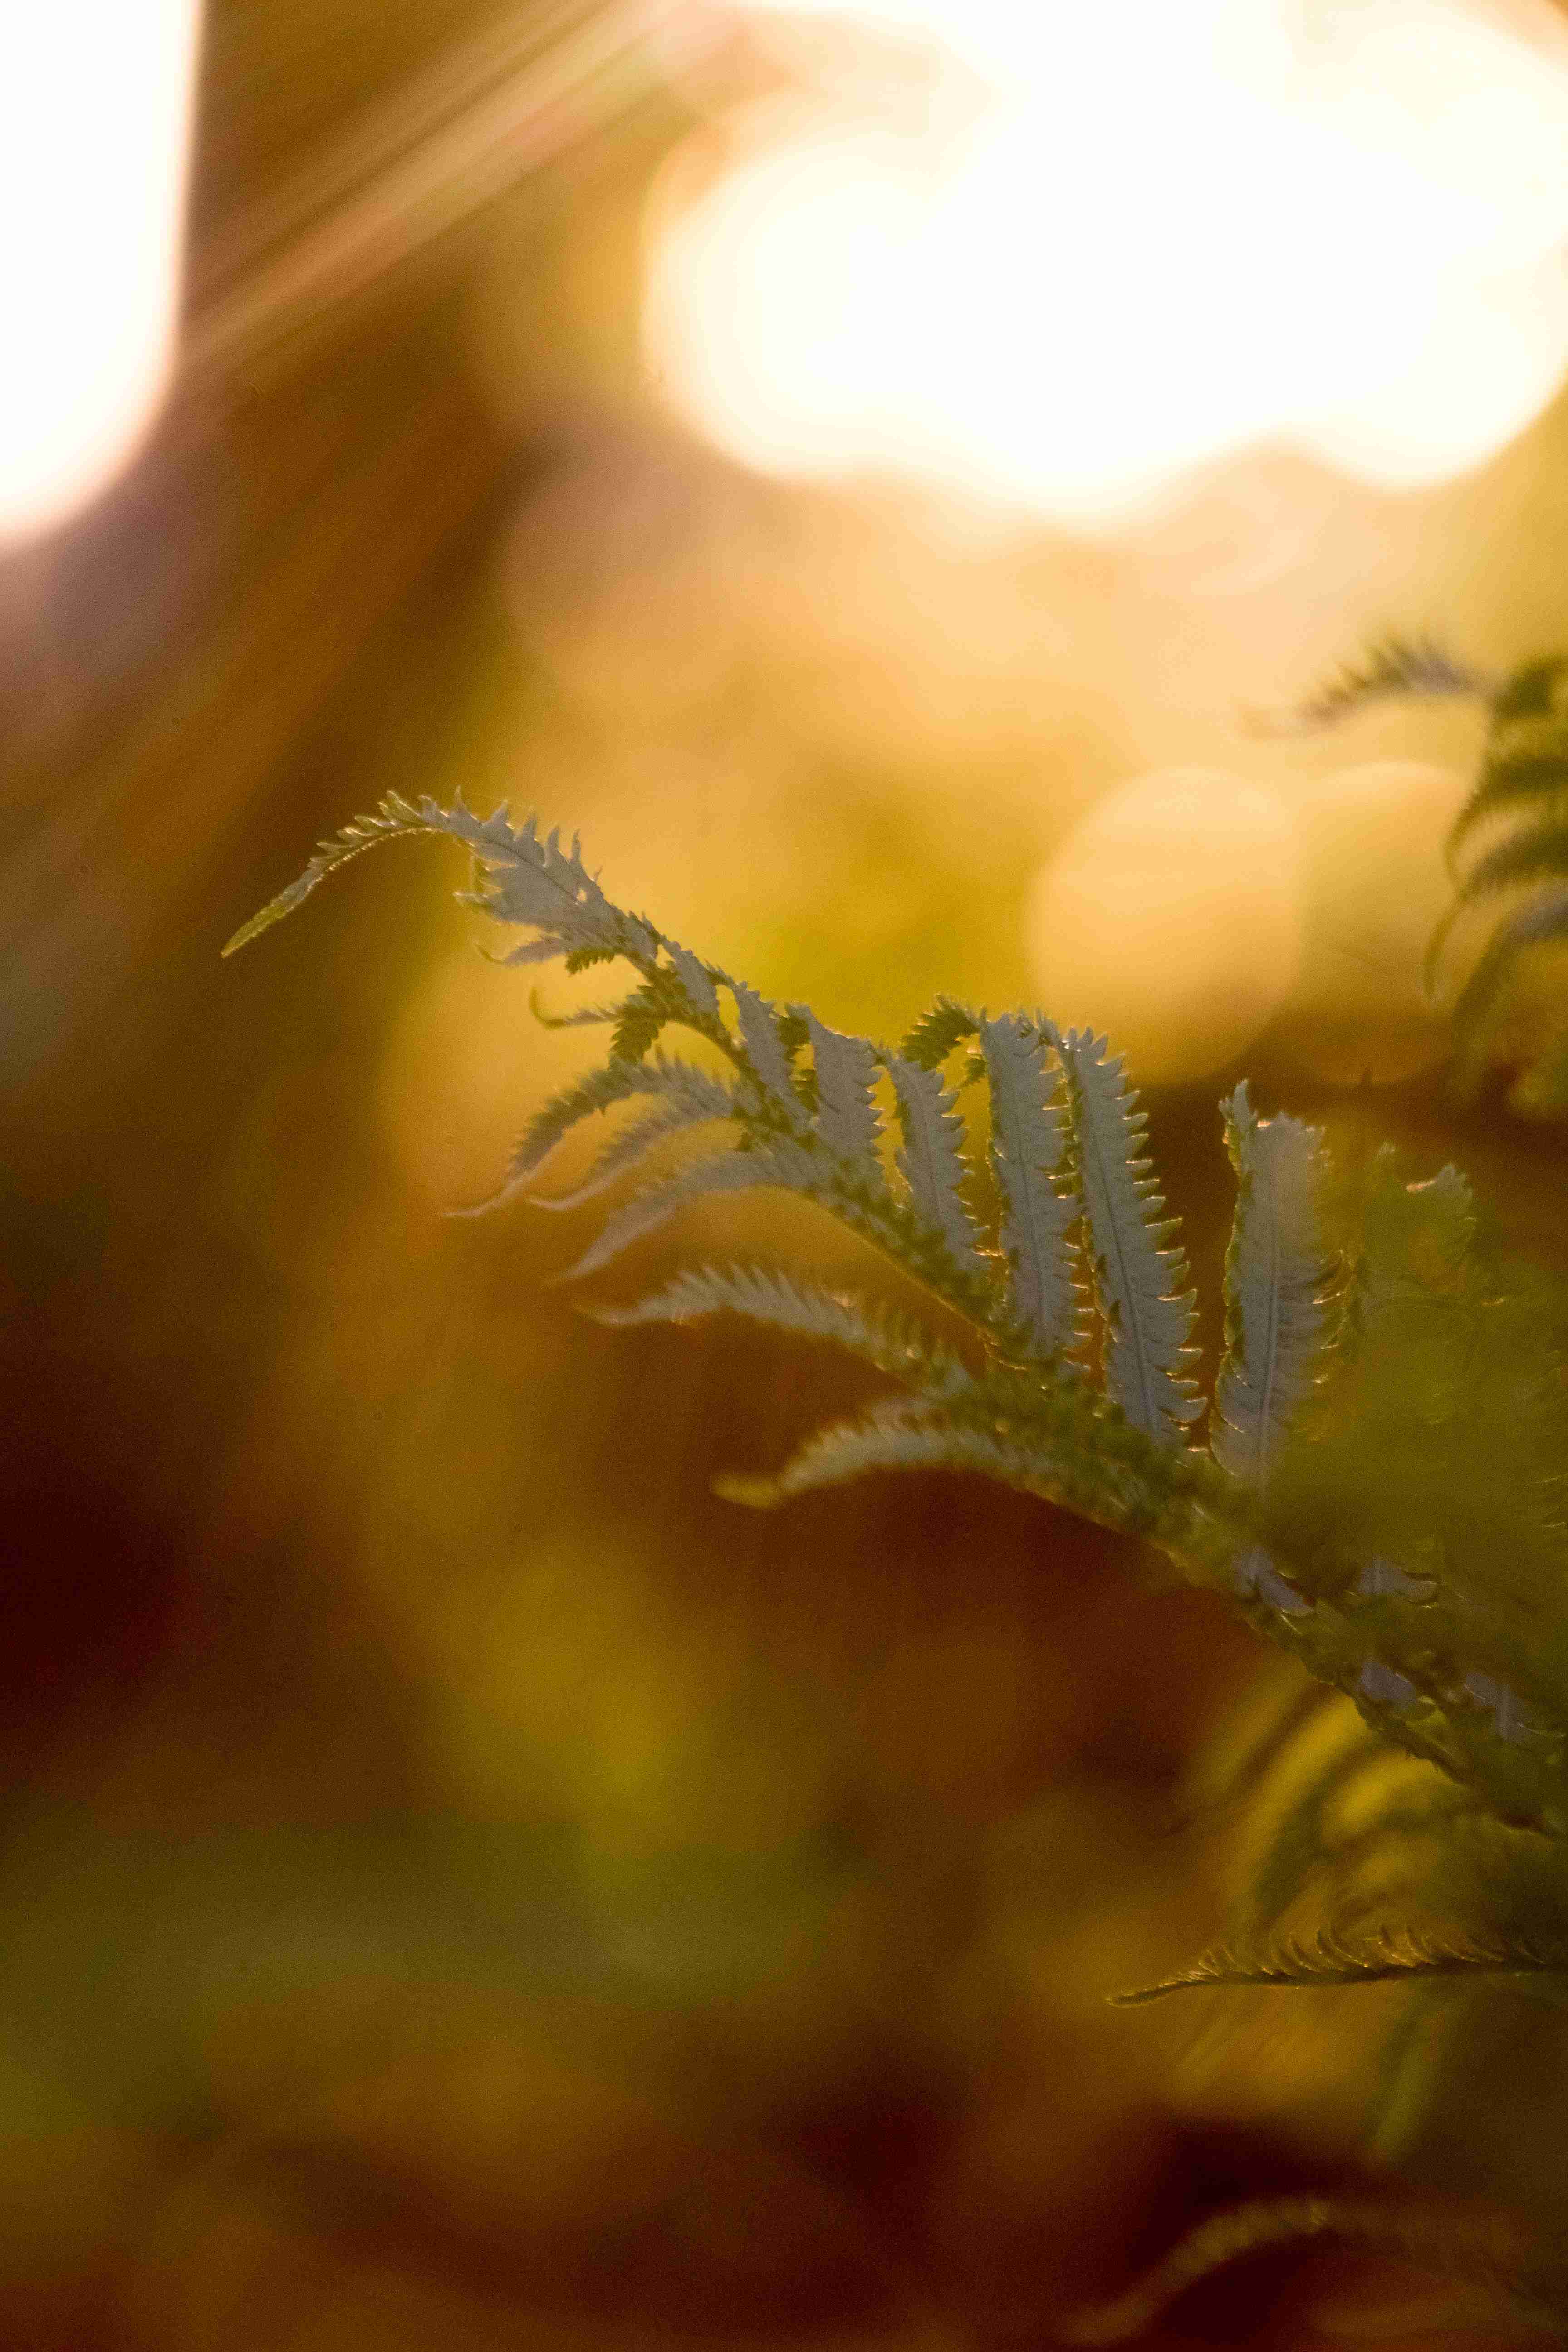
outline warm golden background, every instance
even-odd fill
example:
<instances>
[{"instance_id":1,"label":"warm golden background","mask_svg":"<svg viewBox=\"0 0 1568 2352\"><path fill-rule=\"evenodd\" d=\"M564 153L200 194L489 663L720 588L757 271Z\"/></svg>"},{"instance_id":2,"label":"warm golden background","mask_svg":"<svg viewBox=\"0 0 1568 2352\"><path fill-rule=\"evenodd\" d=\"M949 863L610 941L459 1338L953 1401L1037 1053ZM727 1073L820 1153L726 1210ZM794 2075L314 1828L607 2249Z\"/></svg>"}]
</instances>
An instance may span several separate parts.
<instances>
[{"instance_id":1,"label":"warm golden background","mask_svg":"<svg viewBox=\"0 0 1568 2352\"><path fill-rule=\"evenodd\" d=\"M744 110L809 84L815 63L717 16L689 50L546 0L210 0L200 72L184 358L154 438L107 498L0 561L6 1593L0 1718L11 1790L0 1858L0 2346L264 2348L1033 2346L1075 2301L1118 2288L1189 2219L1252 2189L1351 2178L1373 1996L1123 2015L1103 1996L1188 1956L1221 1921L1224 1844L1182 1829L1188 1763L1258 1664L1250 1636L1110 1538L964 1479L881 1480L756 1518L709 1494L717 1472L768 1466L859 1378L776 1339L598 1328L549 1284L583 1229L513 1206L487 1223L441 1219L490 1187L521 1118L591 1048L530 1022L527 981L481 961L440 852L370 861L262 949L223 965L222 941L329 830L392 788L531 805L581 833L608 887L710 955L843 1025L896 1034L939 988L1110 1024L1152 1078L1152 1130L1203 1289L1208 1349L1229 1193L1214 1102L1227 1083L1465 1163L1524 1247L1561 1255L1562 1138L1489 1098L1457 1110L1415 966L1444 891L1437 847L1479 734L1468 707L1374 709L1336 735L1283 739L1250 725L1390 625L1497 667L1564 638L1568 404L1452 481L1380 488L1283 445L1247 452L1104 529L972 509L919 484L773 478L713 448L666 398L640 325L648 251L720 169ZM700 1247L847 1255L806 1218L747 1205L645 1251L606 1296ZM1262 2263L1183 2319L1190 2333L1307 2341L1306 2289ZM997 229L1025 300L1029 238Z\"/></svg>"}]
</instances>

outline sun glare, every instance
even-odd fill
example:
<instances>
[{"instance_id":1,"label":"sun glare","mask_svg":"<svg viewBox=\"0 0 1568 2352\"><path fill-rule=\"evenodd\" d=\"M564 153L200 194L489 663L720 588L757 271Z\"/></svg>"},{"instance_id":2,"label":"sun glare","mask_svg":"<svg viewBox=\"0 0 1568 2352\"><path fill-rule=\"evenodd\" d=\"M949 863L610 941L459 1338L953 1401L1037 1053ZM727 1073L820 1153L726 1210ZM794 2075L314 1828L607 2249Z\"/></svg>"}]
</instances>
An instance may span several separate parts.
<instances>
[{"instance_id":1,"label":"sun glare","mask_svg":"<svg viewBox=\"0 0 1568 2352\"><path fill-rule=\"evenodd\" d=\"M745 461L786 475L900 472L1076 522L1117 521L1195 467L1252 446L1286 443L1381 487L1427 485L1479 464L1541 410L1568 368L1568 39L1551 13L1505 21L1449 0L823 0L804 13L924 48L943 106L874 108L866 73L758 107L729 121L731 165L696 189L679 164L653 224L647 320L650 362L675 403L714 440ZM763 29L788 17L752 2Z\"/></svg>"},{"instance_id":2,"label":"sun glare","mask_svg":"<svg viewBox=\"0 0 1568 2352\"><path fill-rule=\"evenodd\" d=\"M107 484L132 452L154 413L168 375L175 316L198 0L57 0L55 5L8 11L0 90L0 330L5 348L0 380L0 541L27 537L67 517Z\"/></svg>"}]
</instances>

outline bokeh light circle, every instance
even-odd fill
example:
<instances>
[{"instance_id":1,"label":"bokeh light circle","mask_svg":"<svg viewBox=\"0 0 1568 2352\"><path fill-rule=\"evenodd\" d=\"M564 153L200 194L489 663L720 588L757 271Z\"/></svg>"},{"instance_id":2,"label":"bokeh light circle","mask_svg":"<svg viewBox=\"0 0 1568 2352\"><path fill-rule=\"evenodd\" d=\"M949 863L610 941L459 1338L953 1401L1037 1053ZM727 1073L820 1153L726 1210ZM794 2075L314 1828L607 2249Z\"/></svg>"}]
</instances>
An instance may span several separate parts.
<instances>
[{"instance_id":1,"label":"bokeh light circle","mask_svg":"<svg viewBox=\"0 0 1568 2352\"><path fill-rule=\"evenodd\" d=\"M1136 779L1096 805L1041 869L1027 897L1026 941L1040 1004L1058 1024L1107 1031L1139 1080L1179 1080L1207 1076L1244 1054L1287 1001L1298 975L1301 947L1300 877L1294 822L1278 794L1220 770L1178 767Z\"/></svg>"}]
</instances>

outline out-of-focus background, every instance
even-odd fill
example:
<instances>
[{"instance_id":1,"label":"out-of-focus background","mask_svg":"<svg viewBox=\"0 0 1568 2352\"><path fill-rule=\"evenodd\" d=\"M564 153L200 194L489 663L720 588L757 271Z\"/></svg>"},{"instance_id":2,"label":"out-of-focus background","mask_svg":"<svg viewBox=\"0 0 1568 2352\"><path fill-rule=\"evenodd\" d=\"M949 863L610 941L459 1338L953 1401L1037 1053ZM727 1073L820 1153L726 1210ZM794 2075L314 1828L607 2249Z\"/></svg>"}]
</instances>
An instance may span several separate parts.
<instances>
[{"instance_id":1,"label":"out-of-focus background","mask_svg":"<svg viewBox=\"0 0 1568 2352\"><path fill-rule=\"evenodd\" d=\"M519 1206L468 1223L525 1115L595 1049L531 1021L526 981L483 961L437 850L369 860L285 932L226 965L222 942L329 830L393 789L528 806L581 834L608 887L708 954L844 1026L897 1034L939 989L1105 1026L1131 1053L1203 1294L1208 1351L1229 1197L1215 1101L1229 1084L1466 1165L1521 1248L1560 1255L1561 1138L1491 1097L1456 1108L1418 967L1479 721L1468 704L1374 708L1335 734L1282 735L1268 719L1383 629L1426 630L1485 670L1562 644L1568 502L1568 30L1556 8L1435 0L711 6L690 0L209 0L204 12L58 10L75 44L7 68L0 436L0 854L5 1832L0 1843L0 2345L174 2347L1030 2344L1235 2195L1359 2178L1358 2111L1378 1997L1121 2014L1104 1996L1189 1956L1221 1920L1224 1844L1184 1829L1184 1775L1259 1665L1252 1637L1123 1544L972 1480L879 1480L759 1518L710 1495L718 1472L765 1468L863 1383L809 1350L740 1332L606 1331L551 1285L584 1229ZM616 1297L698 1248L850 1261L814 1221L757 1204L710 1213L601 1286ZM1307 2341L1299 2290L1266 2263L1205 2304L1191 2327Z\"/></svg>"}]
</instances>

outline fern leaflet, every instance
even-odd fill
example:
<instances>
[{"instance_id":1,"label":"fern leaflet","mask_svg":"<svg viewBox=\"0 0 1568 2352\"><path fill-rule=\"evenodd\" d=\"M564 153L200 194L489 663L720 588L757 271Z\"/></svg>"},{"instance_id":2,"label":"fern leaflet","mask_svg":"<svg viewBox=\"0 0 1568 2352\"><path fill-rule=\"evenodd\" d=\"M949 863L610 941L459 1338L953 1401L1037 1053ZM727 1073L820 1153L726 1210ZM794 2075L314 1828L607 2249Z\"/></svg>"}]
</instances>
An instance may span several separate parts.
<instances>
[{"instance_id":1,"label":"fern leaflet","mask_svg":"<svg viewBox=\"0 0 1568 2352\"><path fill-rule=\"evenodd\" d=\"M612 1326L654 1322L688 1323L731 1313L783 1331L838 1344L934 1401L973 1389L973 1381L958 1357L941 1342L884 1310L762 1267L734 1265L683 1270L664 1288L627 1307L594 1309L595 1319Z\"/></svg>"},{"instance_id":2,"label":"fern leaflet","mask_svg":"<svg viewBox=\"0 0 1568 2352\"><path fill-rule=\"evenodd\" d=\"M1106 1324L1105 1386L1131 1423L1163 1443L1176 1444L1202 1408L1185 1368L1196 1353L1191 1341L1194 1298L1181 1250L1168 1246L1176 1227L1159 1214L1163 1206L1143 1144L1146 1119L1124 1080L1121 1060L1110 1055L1107 1040L1077 1031L1061 1038L1047 1031L1064 1063L1071 1098L1079 1182L1086 1213L1097 1305Z\"/></svg>"},{"instance_id":3,"label":"fern leaflet","mask_svg":"<svg viewBox=\"0 0 1568 2352\"><path fill-rule=\"evenodd\" d=\"M991 1165L1003 1207L999 1248L1008 1269L1007 1313L1024 1328L1035 1351L1045 1356L1066 1349L1076 1338L1081 1298L1076 1274L1078 1253L1068 1237L1079 1215L1080 1202L1065 1181L1069 1130L1058 1075L1046 1069L1039 1033L1017 1015L982 1020L980 1034L992 1100Z\"/></svg>"},{"instance_id":4,"label":"fern leaflet","mask_svg":"<svg viewBox=\"0 0 1568 2352\"><path fill-rule=\"evenodd\" d=\"M885 1063L893 1082L903 1140L897 1160L917 1215L938 1231L955 1265L964 1272L978 1274L982 1269L976 1230L963 1200L961 1190L965 1171L962 1150L963 1127L955 1113L954 1099L936 1070L891 1054Z\"/></svg>"}]
</instances>

